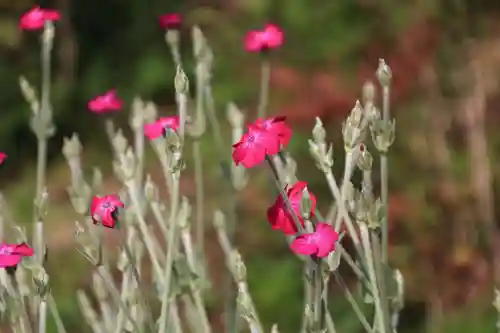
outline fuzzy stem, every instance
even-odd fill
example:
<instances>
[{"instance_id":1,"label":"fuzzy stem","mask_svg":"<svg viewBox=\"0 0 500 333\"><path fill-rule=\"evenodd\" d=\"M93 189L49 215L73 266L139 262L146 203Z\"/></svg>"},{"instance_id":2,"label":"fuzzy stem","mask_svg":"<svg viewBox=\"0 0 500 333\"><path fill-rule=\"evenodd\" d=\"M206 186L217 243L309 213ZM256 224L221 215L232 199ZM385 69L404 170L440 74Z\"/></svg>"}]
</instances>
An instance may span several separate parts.
<instances>
[{"instance_id":1,"label":"fuzzy stem","mask_svg":"<svg viewBox=\"0 0 500 333\"><path fill-rule=\"evenodd\" d=\"M168 321L167 317L170 312L169 306L171 302L170 297L172 274L172 266L174 258L174 252L176 248L176 242L178 226L177 220L179 201L179 175L172 177L174 178L173 185L173 189L172 208L170 217L167 256L163 274L158 276L164 276L161 312L159 323L159 332L165 332Z\"/></svg>"},{"instance_id":2,"label":"fuzzy stem","mask_svg":"<svg viewBox=\"0 0 500 333\"><path fill-rule=\"evenodd\" d=\"M196 209L195 226L196 248L198 252L198 255L202 255L204 252L204 237L205 233L204 216L204 197L203 174L203 170L201 148L201 143L198 138L193 141L193 152L194 166L195 180L196 192L195 201Z\"/></svg>"},{"instance_id":3,"label":"fuzzy stem","mask_svg":"<svg viewBox=\"0 0 500 333\"><path fill-rule=\"evenodd\" d=\"M388 246L389 242L388 237L388 223L389 225L388 207L388 158L386 153L382 153L380 157L381 169L381 198L383 206L383 213L384 219L382 223L382 262L387 264L388 258ZM389 122L390 114L390 86L383 86L383 122Z\"/></svg>"},{"instance_id":4,"label":"fuzzy stem","mask_svg":"<svg viewBox=\"0 0 500 333\"><path fill-rule=\"evenodd\" d=\"M266 110L268 106L269 89L270 81L271 66L269 61L267 58L262 61L261 68L261 78L259 98L258 112L257 114L258 118L264 118L266 115Z\"/></svg>"},{"instance_id":5,"label":"fuzzy stem","mask_svg":"<svg viewBox=\"0 0 500 333\"><path fill-rule=\"evenodd\" d=\"M39 314L38 329L38 333L45 333L46 331L46 314L47 304L46 300L41 300L39 306Z\"/></svg>"},{"instance_id":6,"label":"fuzzy stem","mask_svg":"<svg viewBox=\"0 0 500 333\"><path fill-rule=\"evenodd\" d=\"M50 294L49 293L48 300L48 306L54 320L57 330L58 333L67 333L65 328L58 310L54 299L52 295Z\"/></svg>"}]
</instances>

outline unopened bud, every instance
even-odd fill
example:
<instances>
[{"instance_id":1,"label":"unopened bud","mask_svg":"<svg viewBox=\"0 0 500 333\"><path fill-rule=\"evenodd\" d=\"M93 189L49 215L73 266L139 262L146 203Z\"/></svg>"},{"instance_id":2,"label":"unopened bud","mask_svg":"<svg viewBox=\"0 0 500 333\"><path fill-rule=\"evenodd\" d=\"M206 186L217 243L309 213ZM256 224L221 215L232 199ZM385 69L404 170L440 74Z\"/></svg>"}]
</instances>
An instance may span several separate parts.
<instances>
[{"instance_id":1,"label":"unopened bud","mask_svg":"<svg viewBox=\"0 0 500 333\"><path fill-rule=\"evenodd\" d=\"M175 75L174 83L175 89L178 94L187 94L189 91L189 81L183 70L179 64L177 67L176 77Z\"/></svg>"},{"instance_id":2,"label":"unopened bud","mask_svg":"<svg viewBox=\"0 0 500 333\"><path fill-rule=\"evenodd\" d=\"M392 72L390 68L387 64L384 59L379 59L379 63L378 68L376 74L378 79L380 83L383 87L387 87L391 84L392 78Z\"/></svg>"}]
</instances>

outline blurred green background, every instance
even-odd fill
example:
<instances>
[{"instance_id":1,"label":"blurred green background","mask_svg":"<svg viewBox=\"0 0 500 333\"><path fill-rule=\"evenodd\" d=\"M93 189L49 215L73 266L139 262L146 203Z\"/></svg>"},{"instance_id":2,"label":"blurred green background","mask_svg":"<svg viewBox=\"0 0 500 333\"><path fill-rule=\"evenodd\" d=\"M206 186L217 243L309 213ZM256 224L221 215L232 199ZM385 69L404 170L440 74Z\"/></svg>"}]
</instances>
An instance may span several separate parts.
<instances>
[{"instance_id":1,"label":"blurred green background","mask_svg":"<svg viewBox=\"0 0 500 333\"><path fill-rule=\"evenodd\" d=\"M39 2L41 6L61 10L63 19L56 25L53 101L57 133L50 143L49 191L52 200L46 240L51 251L49 269L58 305L70 333L86 332L75 301L75 288L88 288L91 268L76 253L72 239L74 219L65 189L70 176L60 153L63 137L77 131L83 141L86 169L98 166L106 173L105 183L111 191L119 188L111 173L110 153L100 119L86 110L87 100L113 87L129 103L136 94L159 105L162 113L173 112L175 68L156 17L167 12L180 12L184 17L182 36L183 58L188 76L192 75L193 65L189 26L196 24L202 28L215 52L214 92L220 118L224 120L225 105L232 100L244 110L248 118L254 117L259 84L259 57L243 52L242 41L245 31L273 21L284 28L287 42L272 58L271 111L287 115L296 130L289 149L298 162L300 179L309 181L325 212L332 198L306 150L315 115L322 117L336 149L336 175L342 172L340 124L353 105L365 80L373 80L379 57L387 60L394 74L393 113L397 120L397 137L390 160L391 263L402 271L406 281L406 307L402 314L400 332L495 332L495 314L491 304L492 255L500 249L496 185L500 169L497 162L500 149L498 105L500 101L500 2L496 0L188 0L57 0ZM21 32L18 27L19 16L35 4L28 0L0 0L0 149L10 156L2 167L0 180L16 220L28 227L32 214L36 141L29 127L30 107L22 100L17 79L22 74L34 85L40 81L38 33ZM247 262L251 289L267 328L276 321L282 333L295 332L301 319L301 266L290 254L280 234L270 232L264 211L273 200L265 172L257 170L250 172L255 181L241 194L236 242ZM210 311L212 322L220 328L222 306L219 301L220 270L224 263L218 245L210 231L206 252L216 288ZM360 327L340 292L331 286L332 311L340 332L360 332ZM216 194L219 173L209 134L203 142L206 188ZM193 175L188 165L182 188L187 196L194 198ZM207 224L221 197L217 195L206 202ZM155 177L161 174L152 162L147 169ZM125 127L128 115L122 114L116 120Z\"/></svg>"}]
</instances>

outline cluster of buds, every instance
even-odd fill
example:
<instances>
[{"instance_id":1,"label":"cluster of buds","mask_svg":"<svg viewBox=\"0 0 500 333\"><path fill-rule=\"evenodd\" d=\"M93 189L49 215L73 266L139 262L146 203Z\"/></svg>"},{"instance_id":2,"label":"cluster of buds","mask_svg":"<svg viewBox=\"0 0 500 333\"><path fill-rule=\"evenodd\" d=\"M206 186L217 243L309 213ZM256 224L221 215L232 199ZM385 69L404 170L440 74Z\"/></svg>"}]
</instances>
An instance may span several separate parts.
<instances>
[{"instance_id":1,"label":"cluster of buds","mask_svg":"<svg viewBox=\"0 0 500 333\"><path fill-rule=\"evenodd\" d=\"M331 169L333 165L333 148L331 144L327 147L326 140L326 132L320 119L317 116L315 125L312 132L313 140L308 140L309 144L309 150L319 169L324 172Z\"/></svg>"},{"instance_id":2,"label":"cluster of buds","mask_svg":"<svg viewBox=\"0 0 500 333\"><path fill-rule=\"evenodd\" d=\"M348 152L362 141L363 137L364 129L364 110L361 104L358 100L344 123L342 127L342 133L346 152Z\"/></svg>"}]
</instances>

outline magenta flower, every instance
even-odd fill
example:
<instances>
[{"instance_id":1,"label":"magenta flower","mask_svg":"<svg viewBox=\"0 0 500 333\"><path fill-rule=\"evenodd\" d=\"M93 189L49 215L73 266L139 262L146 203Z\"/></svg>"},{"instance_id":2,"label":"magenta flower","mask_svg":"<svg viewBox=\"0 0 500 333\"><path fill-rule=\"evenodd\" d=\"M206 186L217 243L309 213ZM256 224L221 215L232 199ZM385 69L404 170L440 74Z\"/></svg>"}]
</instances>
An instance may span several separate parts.
<instances>
[{"instance_id":1,"label":"magenta flower","mask_svg":"<svg viewBox=\"0 0 500 333\"><path fill-rule=\"evenodd\" d=\"M160 26L164 29L169 30L175 30L179 29L182 22L182 17L180 14L176 13L168 13L160 16L159 19Z\"/></svg>"},{"instance_id":2,"label":"magenta flower","mask_svg":"<svg viewBox=\"0 0 500 333\"><path fill-rule=\"evenodd\" d=\"M281 230L286 235L295 235L298 230L291 214L287 208L282 195L279 195L273 205L267 209L267 216L268 220L274 230ZM304 222L300 210L300 205L304 189L307 187L308 183L303 181L298 181L291 187L284 188L294 212L298 218L302 226L304 226ZM316 206L316 198L313 193L309 192L311 203L311 208L310 215L314 217L314 213Z\"/></svg>"},{"instance_id":3,"label":"magenta flower","mask_svg":"<svg viewBox=\"0 0 500 333\"><path fill-rule=\"evenodd\" d=\"M318 223L316 226L316 231L312 233L300 235L293 241L290 247L293 252L300 255L311 255L320 258L326 257L335 250L335 246L339 236L332 226L326 223Z\"/></svg>"},{"instance_id":4,"label":"magenta flower","mask_svg":"<svg viewBox=\"0 0 500 333\"><path fill-rule=\"evenodd\" d=\"M33 256L34 252L32 248L25 243L15 244L8 244L4 243L0 245L0 267L2 268L15 267L19 264L23 257L29 256Z\"/></svg>"},{"instance_id":5,"label":"magenta flower","mask_svg":"<svg viewBox=\"0 0 500 333\"><path fill-rule=\"evenodd\" d=\"M38 5L21 16L19 25L21 29L33 31L34 30L39 30L43 28L46 21L56 21L60 20L60 14L57 10L41 9Z\"/></svg>"},{"instance_id":6,"label":"magenta flower","mask_svg":"<svg viewBox=\"0 0 500 333\"><path fill-rule=\"evenodd\" d=\"M118 208L124 208L124 204L117 195L112 194L103 197L95 196L94 195L92 199L90 211L93 222L96 225L101 224L105 227L110 228L116 228L118 220Z\"/></svg>"},{"instance_id":7,"label":"magenta flower","mask_svg":"<svg viewBox=\"0 0 500 333\"><path fill-rule=\"evenodd\" d=\"M269 133L273 134L277 136L279 141L282 148L287 146L292 136L292 131L290 127L285 123L286 117L284 116L279 116L266 119L260 119L260 118L255 121L255 125L261 127Z\"/></svg>"},{"instance_id":8,"label":"magenta flower","mask_svg":"<svg viewBox=\"0 0 500 333\"><path fill-rule=\"evenodd\" d=\"M247 132L241 137L240 141L233 145L233 149L232 158L236 165L242 164L245 168L251 168L259 164L265 160L266 155L274 155L278 153L280 149L280 143L278 137L272 133L268 132L261 127L250 125Z\"/></svg>"},{"instance_id":9,"label":"magenta flower","mask_svg":"<svg viewBox=\"0 0 500 333\"><path fill-rule=\"evenodd\" d=\"M248 32L245 38L244 42L245 48L248 52L263 52L280 47L284 41L284 34L280 27L276 25L270 24L266 24L263 30L253 30Z\"/></svg>"},{"instance_id":10,"label":"magenta flower","mask_svg":"<svg viewBox=\"0 0 500 333\"><path fill-rule=\"evenodd\" d=\"M2 152L0 152L0 165L3 164L3 163L8 156L6 153Z\"/></svg>"},{"instance_id":11,"label":"magenta flower","mask_svg":"<svg viewBox=\"0 0 500 333\"><path fill-rule=\"evenodd\" d=\"M121 109L123 105L123 101L117 96L115 88L107 92L103 95L98 96L88 102L88 106L89 110L95 113L99 114L122 110Z\"/></svg>"},{"instance_id":12,"label":"magenta flower","mask_svg":"<svg viewBox=\"0 0 500 333\"><path fill-rule=\"evenodd\" d=\"M165 137L167 128L171 129L175 131L180 127L180 120L178 116L172 116L170 117L163 117L159 119L153 123L147 124L144 125L144 133L150 140L154 140L160 137Z\"/></svg>"}]
</instances>

